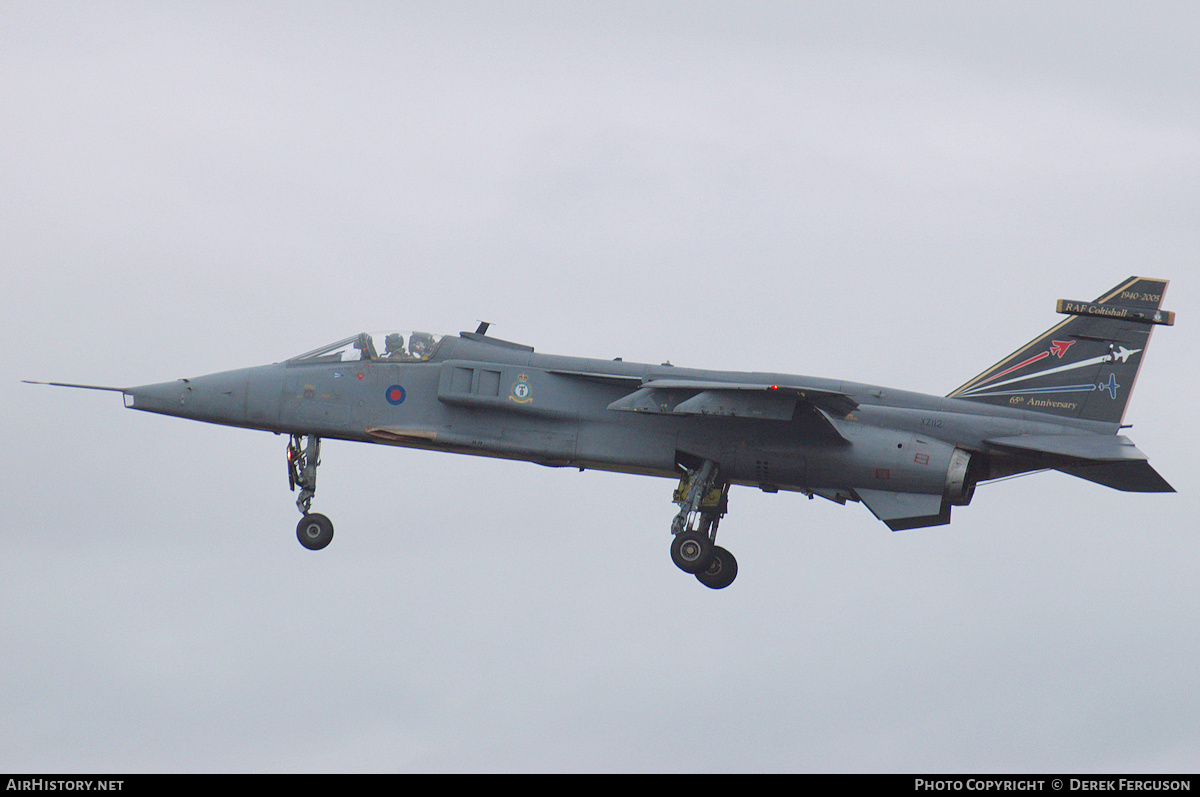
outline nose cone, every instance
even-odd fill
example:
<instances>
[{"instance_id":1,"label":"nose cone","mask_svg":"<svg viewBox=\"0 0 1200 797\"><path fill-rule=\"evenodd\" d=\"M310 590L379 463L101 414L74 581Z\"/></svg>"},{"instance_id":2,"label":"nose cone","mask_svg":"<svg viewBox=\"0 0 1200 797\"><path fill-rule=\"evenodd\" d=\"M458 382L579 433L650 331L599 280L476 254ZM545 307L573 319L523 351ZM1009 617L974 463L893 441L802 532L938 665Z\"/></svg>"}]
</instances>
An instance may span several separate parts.
<instances>
[{"instance_id":1,"label":"nose cone","mask_svg":"<svg viewBox=\"0 0 1200 797\"><path fill-rule=\"evenodd\" d=\"M161 383L123 389L125 407L166 414L179 414L183 404L183 389L186 384L184 380L176 380L175 382Z\"/></svg>"},{"instance_id":2,"label":"nose cone","mask_svg":"<svg viewBox=\"0 0 1200 797\"><path fill-rule=\"evenodd\" d=\"M130 408L221 424L240 426L246 424L247 369L124 389L125 405Z\"/></svg>"}]
</instances>

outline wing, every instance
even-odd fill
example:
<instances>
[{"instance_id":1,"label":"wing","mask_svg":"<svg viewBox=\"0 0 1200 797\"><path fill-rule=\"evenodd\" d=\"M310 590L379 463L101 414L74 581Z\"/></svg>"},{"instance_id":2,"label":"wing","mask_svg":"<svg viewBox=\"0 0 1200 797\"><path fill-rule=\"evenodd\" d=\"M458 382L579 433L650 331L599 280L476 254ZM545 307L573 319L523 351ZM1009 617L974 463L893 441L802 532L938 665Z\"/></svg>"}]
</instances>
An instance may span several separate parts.
<instances>
[{"instance_id":1,"label":"wing","mask_svg":"<svg viewBox=\"0 0 1200 797\"><path fill-rule=\"evenodd\" d=\"M844 418L859 406L851 397L843 393L794 385L739 383L677 379L653 379L642 382L638 389L607 406L612 410L671 415L694 415L774 421L792 421L799 408L822 419L831 432L842 437L828 416Z\"/></svg>"}]
</instances>

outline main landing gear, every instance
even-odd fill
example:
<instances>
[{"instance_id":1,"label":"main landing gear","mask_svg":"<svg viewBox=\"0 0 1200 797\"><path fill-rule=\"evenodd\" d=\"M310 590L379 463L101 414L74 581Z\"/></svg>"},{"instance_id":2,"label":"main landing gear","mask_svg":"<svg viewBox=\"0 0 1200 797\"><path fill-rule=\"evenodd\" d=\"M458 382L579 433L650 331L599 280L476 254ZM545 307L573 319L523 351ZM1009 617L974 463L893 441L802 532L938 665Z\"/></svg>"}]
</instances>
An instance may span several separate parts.
<instances>
[{"instance_id":1,"label":"main landing gear","mask_svg":"<svg viewBox=\"0 0 1200 797\"><path fill-rule=\"evenodd\" d=\"M297 527L297 538L304 547L311 550L320 550L327 546L333 538L333 524L324 514L308 512L316 490L316 476L319 463L320 437L292 434L287 449L287 457L290 489L294 492L297 486L301 488L296 504L303 516Z\"/></svg>"},{"instance_id":2,"label":"main landing gear","mask_svg":"<svg viewBox=\"0 0 1200 797\"><path fill-rule=\"evenodd\" d=\"M729 484L719 481L717 463L706 459L696 471L686 469L674 496L674 500L681 508L672 523L673 540L670 549L673 562L683 571L694 575L703 584L713 589L721 589L731 585L737 574L737 561L730 552L714 543L719 520L727 513L727 499Z\"/></svg>"}]
</instances>

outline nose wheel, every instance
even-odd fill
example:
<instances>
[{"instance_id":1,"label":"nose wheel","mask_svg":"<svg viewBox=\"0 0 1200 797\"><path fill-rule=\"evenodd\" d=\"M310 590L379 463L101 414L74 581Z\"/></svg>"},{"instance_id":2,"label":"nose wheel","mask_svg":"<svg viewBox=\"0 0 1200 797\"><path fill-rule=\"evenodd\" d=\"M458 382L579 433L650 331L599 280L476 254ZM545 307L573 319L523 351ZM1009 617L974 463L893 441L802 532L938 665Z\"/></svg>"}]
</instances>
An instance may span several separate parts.
<instances>
[{"instance_id":1,"label":"nose wheel","mask_svg":"<svg viewBox=\"0 0 1200 797\"><path fill-rule=\"evenodd\" d=\"M300 491L296 504L302 516L297 528L297 537L302 546L310 550L324 549L333 539L333 524L324 514L309 512L316 490L316 476L319 463L320 437L292 434L287 449L287 458L290 490L294 491L300 486Z\"/></svg>"},{"instance_id":2,"label":"nose wheel","mask_svg":"<svg viewBox=\"0 0 1200 797\"><path fill-rule=\"evenodd\" d=\"M297 537L302 546L310 550L319 550L324 548L333 540L333 524L325 515L318 513L308 513L303 516L297 526Z\"/></svg>"},{"instance_id":3,"label":"nose wheel","mask_svg":"<svg viewBox=\"0 0 1200 797\"><path fill-rule=\"evenodd\" d=\"M737 572L736 560L730 552L714 543L719 520L727 513L728 483L720 483L716 462L706 459L696 471L686 469L674 496L674 500L681 508L672 523L673 538L670 550L672 560L679 569L694 576L703 584L713 589L722 589L732 584Z\"/></svg>"}]
</instances>

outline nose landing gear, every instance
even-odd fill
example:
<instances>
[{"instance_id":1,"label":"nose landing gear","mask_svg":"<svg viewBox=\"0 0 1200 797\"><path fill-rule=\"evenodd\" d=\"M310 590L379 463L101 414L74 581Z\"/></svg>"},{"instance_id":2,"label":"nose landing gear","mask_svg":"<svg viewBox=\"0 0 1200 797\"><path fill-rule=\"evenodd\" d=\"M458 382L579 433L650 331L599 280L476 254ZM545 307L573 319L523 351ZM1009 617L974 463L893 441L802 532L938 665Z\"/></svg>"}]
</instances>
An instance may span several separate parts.
<instances>
[{"instance_id":1,"label":"nose landing gear","mask_svg":"<svg viewBox=\"0 0 1200 797\"><path fill-rule=\"evenodd\" d=\"M302 516L297 528L297 539L308 550L320 550L327 546L333 538L333 524L324 514L309 512L316 490L316 476L319 463L320 437L292 434L287 449L287 458L290 490L294 491L298 485L301 489L296 504Z\"/></svg>"},{"instance_id":2,"label":"nose landing gear","mask_svg":"<svg viewBox=\"0 0 1200 797\"><path fill-rule=\"evenodd\" d=\"M671 546L672 561L683 571L694 575L703 584L713 589L722 589L732 583L737 573L736 561L730 552L714 543L719 520L727 513L728 483L719 483L717 464L706 459L696 471L686 469L674 496L674 500L681 508L672 523L673 540Z\"/></svg>"},{"instance_id":3,"label":"nose landing gear","mask_svg":"<svg viewBox=\"0 0 1200 797\"><path fill-rule=\"evenodd\" d=\"M319 550L325 547L331 542L333 535L333 526L328 517L319 513L308 513L303 516L297 527L297 538L304 547L310 550Z\"/></svg>"}]
</instances>

